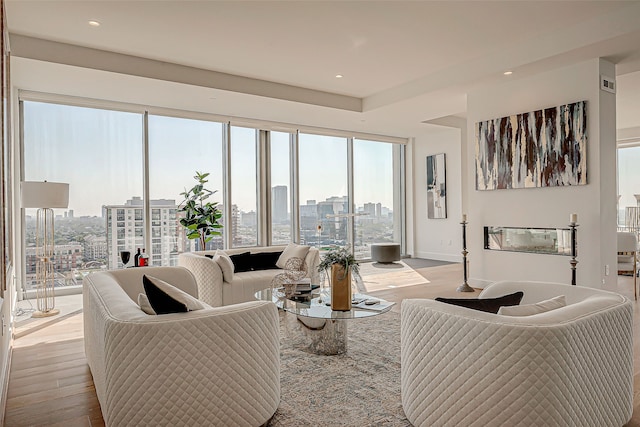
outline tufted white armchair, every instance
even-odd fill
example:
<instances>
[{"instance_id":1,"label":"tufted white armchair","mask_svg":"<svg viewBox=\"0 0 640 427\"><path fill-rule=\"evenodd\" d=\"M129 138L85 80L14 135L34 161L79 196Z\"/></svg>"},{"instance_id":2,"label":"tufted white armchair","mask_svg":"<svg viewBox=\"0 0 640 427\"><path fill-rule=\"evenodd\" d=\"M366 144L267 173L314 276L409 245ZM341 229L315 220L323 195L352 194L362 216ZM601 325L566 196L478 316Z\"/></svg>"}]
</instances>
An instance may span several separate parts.
<instances>
[{"instance_id":1,"label":"tufted white armchair","mask_svg":"<svg viewBox=\"0 0 640 427\"><path fill-rule=\"evenodd\" d=\"M279 327L277 309L273 303L256 301L231 306L155 316L145 314L134 301L143 290L142 275L147 274L168 282L197 298L197 287L193 274L181 267L144 267L94 273L86 277L83 291L85 351L106 425L115 427L140 426L260 426L267 422L277 409L280 399Z\"/></svg>"},{"instance_id":2,"label":"tufted white armchair","mask_svg":"<svg viewBox=\"0 0 640 427\"><path fill-rule=\"evenodd\" d=\"M404 412L413 426L438 427L445 426L508 427L515 426L620 427L630 420L633 409L633 368L632 305L628 299L618 294L589 288L542 282L498 282L489 286L480 294L480 298L491 298L522 290L524 294L522 304L530 304L561 295L566 295L567 306L549 312L523 317L511 317L482 312L425 299L404 300L401 309L401 389Z\"/></svg>"}]
</instances>

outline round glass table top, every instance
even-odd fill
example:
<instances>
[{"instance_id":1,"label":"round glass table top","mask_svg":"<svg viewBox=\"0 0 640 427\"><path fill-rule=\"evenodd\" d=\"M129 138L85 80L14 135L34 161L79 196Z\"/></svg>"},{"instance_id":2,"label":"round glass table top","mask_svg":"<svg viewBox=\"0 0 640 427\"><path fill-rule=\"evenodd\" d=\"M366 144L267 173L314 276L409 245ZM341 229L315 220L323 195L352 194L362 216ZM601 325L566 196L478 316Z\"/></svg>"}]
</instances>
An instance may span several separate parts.
<instances>
[{"instance_id":1,"label":"round glass table top","mask_svg":"<svg viewBox=\"0 0 640 427\"><path fill-rule=\"evenodd\" d=\"M348 311L335 311L331 309L330 304L331 299L329 290L323 290L319 292L315 292L305 297L304 296L287 298L283 288L279 289L268 288L255 293L255 299L274 302L279 308L297 315L314 318L331 319L348 319L369 317L388 312L395 303L390 302L363 294L357 294L353 295L352 309ZM376 303L372 305L367 305L363 302L368 300Z\"/></svg>"}]
</instances>

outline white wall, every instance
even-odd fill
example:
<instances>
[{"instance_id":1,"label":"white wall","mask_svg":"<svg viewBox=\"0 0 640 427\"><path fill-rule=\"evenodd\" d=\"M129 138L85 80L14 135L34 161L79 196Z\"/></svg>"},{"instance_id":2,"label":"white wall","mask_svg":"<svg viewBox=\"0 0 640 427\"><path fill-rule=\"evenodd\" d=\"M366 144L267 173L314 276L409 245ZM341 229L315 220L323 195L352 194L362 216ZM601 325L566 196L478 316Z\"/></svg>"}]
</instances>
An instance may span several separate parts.
<instances>
[{"instance_id":1,"label":"white wall","mask_svg":"<svg viewBox=\"0 0 640 427\"><path fill-rule=\"evenodd\" d=\"M578 213L578 252L577 281L579 285L615 289L616 238L615 218L616 196L615 127L615 95L599 90L599 75L616 76L613 64L597 59L517 80L507 80L502 84L468 93L468 137L463 148L468 166L463 171L465 184L467 188L465 204L469 217L468 245L471 283L478 286L497 280L535 280L571 283L569 257L561 256L489 251L483 249L483 226L544 227L567 227L571 213ZM586 99L588 119L587 170L588 184L583 186L486 191L475 191L475 122L556 106ZM608 263L613 274L605 277L605 267Z\"/></svg>"},{"instance_id":2,"label":"white wall","mask_svg":"<svg viewBox=\"0 0 640 427\"><path fill-rule=\"evenodd\" d=\"M461 168L461 129L441 127L441 129L415 138L412 145L413 152L412 165L413 173L411 177L413 188L413 217L414 257L456 262L461 262L461 205L462 201L461 192L462 185ZM435 154L446 153L446 165L447 219L428 219L427 214L426 167L426 157Z\"/></svg>"}]
</instances>

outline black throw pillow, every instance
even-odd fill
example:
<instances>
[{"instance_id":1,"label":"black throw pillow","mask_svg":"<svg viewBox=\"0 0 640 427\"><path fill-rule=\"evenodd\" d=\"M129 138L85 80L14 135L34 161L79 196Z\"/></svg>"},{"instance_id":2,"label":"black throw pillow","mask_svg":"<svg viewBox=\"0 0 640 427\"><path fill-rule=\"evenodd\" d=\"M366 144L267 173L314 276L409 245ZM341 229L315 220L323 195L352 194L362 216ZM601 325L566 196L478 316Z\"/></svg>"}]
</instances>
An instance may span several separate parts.
<instances>
[{"instance_id":1,"label":"black throw pillow","mask_svg":"<svg viewBox=\"0 0 640 427\"><path fill-rule=\"evenodd\" d=\"M251 256L250 252L245 252L238 254L234 255L230 255L230 258L233 263L234 267L234 272L236 273L250 271L252 270L251 260Z\"/></svg>"},{"instance_id":2,"label":"black throw pillow","mask_svg":"<svg viewBox=\"0 0 640 427\"><path fill-rule=\"evenodd\" d=\"M510 306L519 305L523 297L523 291L519 291L514 293L495 298L471 299L443 298L439 297L434 300L449 304L456 305L472 309L496 314L501 306Z\"/></svg>"},{"instance_id":3,"label":"black throw pillow","mask_svg":"<svg viewBox=\"0 0 640 427\"><path fill-rule=\"evenodd\" d=\"M277 252L262 252L250 254L252 270L262 270L277 269L276 264L279 258L283 251L279 251Z\"/></svg>"},{"instance_id":4,"label":"black throw pillow","mask_svg":"<svg viewBox=\"0 0 640 427\"><path fill-rule=\"evenodd\" d=\"M143 275L143 285L149 302L156 313L157 314L164 314L184 312L188 311L187 305L173 298L162 290L150 279L145 275Z\"/></svg>"}]
</instances>

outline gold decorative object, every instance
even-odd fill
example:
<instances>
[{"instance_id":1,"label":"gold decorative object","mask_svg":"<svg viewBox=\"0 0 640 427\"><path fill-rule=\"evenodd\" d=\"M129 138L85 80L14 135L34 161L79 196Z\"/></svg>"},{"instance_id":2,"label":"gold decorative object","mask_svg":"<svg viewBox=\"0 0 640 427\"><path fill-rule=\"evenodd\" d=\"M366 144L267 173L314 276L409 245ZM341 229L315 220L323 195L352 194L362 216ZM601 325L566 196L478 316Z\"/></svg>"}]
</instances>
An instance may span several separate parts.
<instances>
[{"instance_id":1,"label":"gold decorative object","mask_svg":"<svg viewBox=\"0 0 640 427\"><path fill-rule=\"evenodd\" d=\"M341 264L333 264L331 267L331 306L332 310L345 311L351 310L352 295L351 290L351 268L345 269Z\"/></svg>"}]
</instances>

